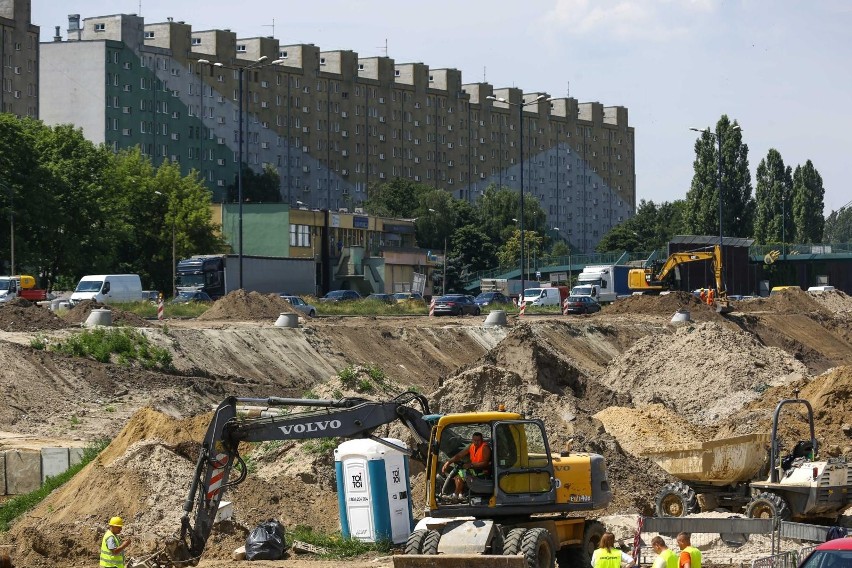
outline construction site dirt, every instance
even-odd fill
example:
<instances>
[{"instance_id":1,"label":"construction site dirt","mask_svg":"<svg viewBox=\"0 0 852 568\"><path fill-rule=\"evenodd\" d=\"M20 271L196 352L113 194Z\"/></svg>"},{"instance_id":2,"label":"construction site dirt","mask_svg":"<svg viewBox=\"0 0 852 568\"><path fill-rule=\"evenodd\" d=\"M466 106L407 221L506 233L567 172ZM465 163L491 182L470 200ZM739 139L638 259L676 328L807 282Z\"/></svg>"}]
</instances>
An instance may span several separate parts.
<instances>
[{"instance_id":1,"label":"construction site dirt","mask_svg":"<svg viewBox=\"0 0 852 568\"><path fill-rule=\"evenodd\" d=\"M107 519L122 515L134 544L127 554L136 558L152 554L177 531L199 447L214 408L225 396L358 397L384 399L411 388L425 394L436 413L506 408L544 421L554 452L570 446L605 456L614 502L593 516L652 514L656 490L674 478L640 454L649 448L767 431L777 400L798 394L813 403L818 437L827 455L852 457L852 299L838 291L816 295L792 292L784 297L735 302L736 312L723 316L685 294L621 300L592 316L509 316L508 326L484 327L482 317L324 317L300 320L299 328L276 328L275 317L287 309L264 296L225 296L198 320L135 321L129 316L122 320L172 355L169 372L60 354L49 349L52 343L79 332L84 313L56 316L37 306L0 306L0 448L36 440L43 444L82 446L104 438L111 441L98 458L0 534L0 544L10 548L16 566L94 566ZM235 507L233 521L216 526L199 566L233 566L232 554L258 522L274 517L287 527L302 525L324 532L339 531L333 456L306 442L246 444L254 468L246 481L226 494ZM378 553L352 560L328 561L290 552L286 566L361 568L391 563ZM423 514L425 471L412 461L411 481L416 517ZM785 423L781 433L791 444L805 435L806 423L797 417ZM357 390L337 374L347 366L365 375ZM689 309L693 322L671 324L671 317L677 309ZM738 555L708 544L710 559L718 549L718 564ZM403 428L391 425L378 433L405 438ZM381 370L382 380L367 381L370 368ZM260 560L255 566L284 565Z\"/></svg>"}]
</instances>

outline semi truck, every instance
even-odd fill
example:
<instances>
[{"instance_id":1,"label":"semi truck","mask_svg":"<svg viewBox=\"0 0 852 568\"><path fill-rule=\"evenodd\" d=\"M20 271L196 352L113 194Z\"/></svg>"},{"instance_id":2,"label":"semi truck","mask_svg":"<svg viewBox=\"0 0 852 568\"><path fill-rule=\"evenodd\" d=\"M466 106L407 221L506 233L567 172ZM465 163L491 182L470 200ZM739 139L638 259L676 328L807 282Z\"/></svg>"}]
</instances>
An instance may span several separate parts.
<instances>
[{"instance_id":1,"label":"semi truck","mask_svg":"<svg viewBox=\"0 0 852 568\"><path fill-rule=\"evenodd\" d=\"M267 293L285 293L293 295L316 294L316 264L313 259L236 255L198 255L178 261L176 269L176 286L178 291L205 291L212 299L217 299L237 289Z\"/></svg>"},{"instance_id":2,"label":"semi truck","mask_svg":"<svg viewBox=\"0 0 852 568\"><path fill-rule=\"evenodd\" d=\"M577 283L571 290L571 296L590 296L594 298L600 303L607 303L615 301L619 296L630 295L631 291L628 285L628 275L631 267L623 265L591 265L585 267L578 276Z\"/></svg>"},{"instance_id":3,"label":"semi truck","mask_svg":"<svg viewBox=\"0 0 852 568\"><path fill-rule=\"evenodd\" d=\"M480 280L480 292L500 292L506 296L512 298L518 298L522 295L521 279L504 279L484 278Z\"/></svg>"},{"instance_id":4,"label":"semi truck","mask_svg":"<svg viewBox=\"0 0 852 568\"><path fill-rule=\"evenodd\" d=\"M0 276L0 303L8 302L16 298L22 298L34 302L43 301L47 299L47 290L35 288L36 281L34 277L27 275L16 275L14 276Z\"/></svg>"}]
</instances>

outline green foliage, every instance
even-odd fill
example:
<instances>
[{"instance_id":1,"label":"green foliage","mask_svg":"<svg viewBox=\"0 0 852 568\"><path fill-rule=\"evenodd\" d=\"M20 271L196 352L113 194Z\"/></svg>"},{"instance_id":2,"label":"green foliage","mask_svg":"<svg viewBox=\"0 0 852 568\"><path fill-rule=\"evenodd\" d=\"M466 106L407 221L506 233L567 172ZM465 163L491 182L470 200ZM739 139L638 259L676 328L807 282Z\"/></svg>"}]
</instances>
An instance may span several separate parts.
<instances>
[{"instance_id":1,"label":"green foliage","mask_svg":"<svg viewBox=\"0 0 852 568\"><path fill-rule=\"evenodd\" d=\"M793 187L792 214L795 230L795 243L817 243L822 242L825 222L823 215L824 207L824 195L825 191L822 183L822 179L810 160L807 160L804 166L797 166L793 175Z\"/></svg>"},{"instance_id":2,"label":"green foliage","mask_svg":"<svg viewBox=\"0 0 852 568\"><path fill-rule=\"evenodd\" d=\"M517 266L520 259L520 230L516 229L503 245L498 251L497 255L501 266L508 267ZM536 232L528 230L524 232L524 248L525 264L528 264L533 271L533 258L542 258L544 240L542 236Z\"/></svg>"},{"instance_id":3,"label":"green foliage","mask_svg":"<svg viewBox=\"0 0 852 568\"><path fill-rule=\"evenodd\" d=\"M167 301L164 305L164 318L193 318L197 317L205 312L210 308L210 304L200 302L172 303ZM140 301L115 304L116 306L125 311L131 312L143 318L154 318L157 314L157 306L149 301ZM168 335L168 329L164 324L163 329L163 333Z\"/></svg>"},{"instance_id":4,"label":"green foliage","mask_svg":"<svg viewBox=\"0 0 852 568\"><path fill-rule=\"evenodd\" d=\"M742 142L742 131L734 128L738 123L732 122L724 114L717 123L715 134L708 131L702 132L695 144L694 174L691 187L686 196L685 225L686 233L698 235L715 235L719 233L719 185L721 185L723 233L728 236L746 237L752 234L754 206L748 160L748 146ZM719 160L718 137L722 139L721 158L723 175L720 184L718 182Z\"/></svg>"},{"instance_id":5,"label":"green foliage","mask_svg":"<svg viewBox=\"0 0 852 568\"><path fill-rule=\"evenodd\" d=\"M12 522L35 507L56 489L60 487L90 463L109 444L109 440L98 440L85 448L80 463L72 466L64 472L54 477L48 477L40 488L30 493L15 496L0 505L0 532L7 532Z\"/></svg>"},{"instance_id":6,"label":"green foliage","mask_svg":"<svg viewBox=\"0 0 852 568\"><path fill-rule=\"evenodd\" d=\"M128 328L111 329L107 328L98 328L91 330L87 330L69 337L65 340L50 344L49 349L67 355L79 357L90 357L98 361L106 363L115 358L119 364L128 365L135 361L145 368L149 369L153 368L168 370L172 368L172 358L168 350L154 346L147 337L134 329Z\"/></svg>"},{"instance_id":7,"label":"green foliage","mask_svg":"<svg viewBox=\"0 0 852 568\"><path fill-rule=\"evenodd\" d=\"M495 265L497 248L483 231L474 225L465 225L456 230L451 239L451 256L459 260L462 266L469 271L478 271L487 269Z\"/></svg>"},{"instance_id":8,"label":"green foliage","mask_svg":"<svg viewBox=\"0 0 852 568\"><path fill-rule=\"evenodd\" d=\"M280 183L280 176L274 167L267 164L259 175L251 168L244 165L242 173L243 202L264 203L276 203L281 202ZM227 198L229 202L238 202L238 195L239 191L237 177L227 188Z\"/></svg>"},{"instance_id":9,"label":"green foliage","mask_svg":"<svg viewBox=\"0 0 852 568\"><path fill-rule=\"evenodd\" d=\"M44 335L38 333L30 342L30 346L35 349L40 350L44 350L47 346L47 341Z\"/></svg>"},{"instance_id":10,"label":"green foliage","mask_svg":"<svg viewBox=\"0 0 852 568\"><path fill-rule=\"evenodd\" d=\"M832 211L826 219L824 227L824 240L829 243L847 243L852 242L852 207L844 206L838 210Z\"/></svg>"},{"instance_id":11,"label":"green foliage","mask_svg":"<svg viewBox=\"0 0 852 568\"><path fill-rule=\"evenodd\" d=\"M299 540L325 549L329 552L320 556L321 558L336 559L350 558L373 552L388 553L392 548L392 543L385 541L374 543L363 542L356 539L346 539L339 533L328 534L316 531L310 527L298 524L287 536L287 541Z\"/></svg>"},{"instance_id":12,"label":"green foliage","mask_svg":"<svg viewBox=\"0 0 852 568\"><path fill-rule=\"evenodd\" d=\"M516 191L506 187L499 188L493 184L487 187L476 203L476 211L480 230L485 233L494 245L498 247L510 238L520 225L520 194ZM526 194L524 201L524 231L537 230L545 231L546 214L542 209L537 199Z\"/></svg>"},{"instance_id":13,"label":"green foliage","mask_svg":"<svg viewBox=\"0 0 852 568\"><path fill-rule=\"evenodd\" d=\"M616 226L602 238L597 247L598 252L621 251L642 252L649 252L666 246L673 236L684 232L684 221L683 217L686 204L682 199L672 202L664 202L658 205L652 201L640 200L635 216Z\"/></svg>"},{"instance_id":14,"label":"green foliage","mask_svg":"<svg viewBox=\"0 0 852 568\"><path fill-rule=\"evenodd\" d=\"M337 447L338 443L336 438L328 437L316 439L305 441L302 445L302 447L308 454L323 455L330 453Z\"/></svg>"},{"instance_id":15,"label":"green foliage","mask_svg":"<svg viewBox=\"0 0 852 568\"><path fill-rule=\"evenodd\" d=\"M781 242L783 237L789 240L793 239L792 215L791 209L793 186L791 168L785 165L780 153L772 147L766 157L760 161L756 173L754 237L757 242L763 244L774 242Z\"/></svg>"},{"instance_id":16,"label":"green foliage","mask_svg":"<svg viewBox=\"0 0 852 568\"><path fill-rule=\"evenodd\" d=\"M376 315L415 315L428 313L428 307L423 301L409 301L392 304L376 300L364 300L344 302L319 302L316 298L305 296L305 301L317 308L318 314L323 315L349 315L353 316Z\"/></svg>"},{"instance_id":17,"label":"green foliage","mask_svg":"<svg viewBox=\"0 0 852 568\"><path fill-rule=\"evenodd\" d=\"M358 378L358 373L355 367L350 365L338 371L338 377L343 385L348 388L354 388L355 385Z\"/></svg>"},{"instance_id":18,"label":"green foliage","mask_svg":"<svg viewBox=\"0 0 852 568\"><path fill-rule=\"evenodd\" d=\"M425 194L434 191L435 187L400 178L395 178L389 182L370 186L368 190L368 198L365 203L366 210L373 214L401 218L411 218L416 217L415 212L420 202L420 197Z\"/></svg>"}]
</instances>

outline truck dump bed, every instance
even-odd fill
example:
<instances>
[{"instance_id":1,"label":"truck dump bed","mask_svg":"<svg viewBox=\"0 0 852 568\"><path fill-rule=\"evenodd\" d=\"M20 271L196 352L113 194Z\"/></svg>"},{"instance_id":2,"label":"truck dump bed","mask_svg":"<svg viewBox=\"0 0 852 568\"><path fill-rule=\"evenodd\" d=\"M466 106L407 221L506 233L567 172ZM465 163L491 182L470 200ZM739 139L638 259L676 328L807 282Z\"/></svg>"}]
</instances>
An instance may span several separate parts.
<instances>
[{"instance_id":1,"label":"truck dump bed","mask_svg":"<svg viewBox=\"0 0 852 568\"><path fill-rule=\"evenodd\" d=\"M751 434L693 444L687 444L677 449L667 448L653 448L642 453L670 474L685 481L698 482L713 485L723 486L754 479L764 466L767 460L770 434Z\"/></svg>"}]
</instances>

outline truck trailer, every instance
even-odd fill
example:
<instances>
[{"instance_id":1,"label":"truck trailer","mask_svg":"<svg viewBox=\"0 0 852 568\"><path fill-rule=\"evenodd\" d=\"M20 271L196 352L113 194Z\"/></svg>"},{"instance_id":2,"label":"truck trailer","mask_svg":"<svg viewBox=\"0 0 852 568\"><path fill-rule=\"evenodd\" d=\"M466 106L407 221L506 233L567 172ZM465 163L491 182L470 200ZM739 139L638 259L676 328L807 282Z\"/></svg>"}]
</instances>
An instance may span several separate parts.
<instances>
[{"instance_id":1,"label":"truck trailer","mask_svg":"<svg viewBox=\"0 0 852 568\"><path fill-rule=\"evenodd\" d=\"M631 291L628 285L628 274L631 267L623 265L591 265L585 267L578 277L577 284L571 291L571 296L592 296L600 303L607 303L615 301L619 296L630 295Z\"/></svg>"},{"instance_id":2,"label":"truck trailer","mask_svg":"<svg viewBox=\"0 0 852 568\"><path fill-rule=\"evenodd\" d=\"M176 267L177 291L205 291L212 299L217 299L237 289L267 293L302 295L316 295L316 262L311 258L294 258L239 255L197 255L190 258L179 260Z\"/></svg>"}]
</instances>

